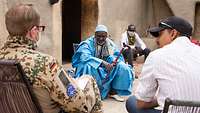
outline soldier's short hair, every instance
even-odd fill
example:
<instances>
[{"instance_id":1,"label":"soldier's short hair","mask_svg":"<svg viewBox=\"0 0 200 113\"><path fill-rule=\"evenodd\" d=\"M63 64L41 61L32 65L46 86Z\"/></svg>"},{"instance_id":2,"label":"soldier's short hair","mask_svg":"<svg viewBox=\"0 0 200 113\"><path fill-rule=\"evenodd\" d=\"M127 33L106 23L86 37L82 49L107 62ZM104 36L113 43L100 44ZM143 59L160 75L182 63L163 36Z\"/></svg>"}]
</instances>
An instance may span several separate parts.
<instances>
[{"instance_id":1,"label":"soldier's short hair","mask_svg":"<svg viewBox=\"0 0 200 113\"><path fill-rule=\"evenodd\" d=\"M40 21L40 17L39 15L33 7L32 4L19 4L17 5L16 5L9 9L5 15L5 19L6 27L8 31L11 36L25 36L28 31L33 27L39 25Z\"/></svg>"}]
</instances>

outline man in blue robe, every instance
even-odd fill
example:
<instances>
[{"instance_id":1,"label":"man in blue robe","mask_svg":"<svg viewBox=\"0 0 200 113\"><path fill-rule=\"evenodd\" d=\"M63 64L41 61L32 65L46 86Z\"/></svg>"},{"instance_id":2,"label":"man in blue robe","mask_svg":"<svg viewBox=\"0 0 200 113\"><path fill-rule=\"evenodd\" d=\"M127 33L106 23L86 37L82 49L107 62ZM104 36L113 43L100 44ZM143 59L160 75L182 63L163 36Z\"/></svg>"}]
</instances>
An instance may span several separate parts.
<instances>
[{"instance_id":1,"label":"man in blue robe","mask_svg":"<svg viewBox=\"0 0 200 113\"><path fill-rule=\"evenodd\" d=\"M108 37L107 39L108 33L108 31L106 26L102 25L98 25L95 32L95 36L92 36L86 40L81 42L76 50L76 51L72 58L72 66L77 69L76 70L76 77L79 77L85 74L88 74L94 77L96 80L101 93L101 98L104 99L108 96L109 92L110 93L110 97L112 97L119 101L124 101L124 99L120 97L122 96L120 95L130 95L132 91L132 85L134 78L134 72L133 68L129 65L125 64L123 56L122 56L114 43ZM119 56L119 60L118 58L116 65L115 63L113 63L117 57L118 56Z\"/></svg>"}]
</instances>

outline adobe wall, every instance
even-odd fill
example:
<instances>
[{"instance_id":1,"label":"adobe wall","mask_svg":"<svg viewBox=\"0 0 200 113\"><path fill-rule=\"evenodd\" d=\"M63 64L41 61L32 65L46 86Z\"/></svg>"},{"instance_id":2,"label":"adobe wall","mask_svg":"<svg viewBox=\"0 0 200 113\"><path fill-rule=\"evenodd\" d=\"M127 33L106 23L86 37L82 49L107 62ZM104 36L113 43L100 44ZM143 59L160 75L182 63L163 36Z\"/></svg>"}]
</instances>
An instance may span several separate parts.
<instances>
[{"instance_id":1,"label":"adobe wall","mask_svg":"<svg viewBox=\"0 0 200 113\"><path fill-rule=\"evenodd\" d=\"M123 32L126 30L127 25L131 23L136 25L138 33L142 36L145 41L150 48L155 49L156 47L156 43L155 45L154 39L148 38L145 37L152 37L145 31L151 26L152 26L156 25L159 21L161 19L174 15L182 17L187 20L193 25L194 29L194 37L200 39L200 11L197 9L200 9L200 5L196 5L200 0L147 0L125 0L127 1L121 0L102 0L100 1L99 2L99 19L98 23L107 25L114 41L119 45L121 34Z\"/></svg>"},{"instance_id":2,"label":"adobe wall","mask_svg":"<svg viewBox=\"0 0 200 113\"><path fill-rule=\"evenodd\" d=\"M156 45L153 38L148 38L151 37L146 31L149 26L153 26L157 24L159 20L165 18L165 17L174 15L182 17L189 21L194 27L194 38L200 39L200 6L199 4L200 0L140 0L82 0L82 10L81 25L82 37L86 37L94 33L94 30L97 23L101 24L105 24L108 28L113 40L119 45L120 38L122 33L127 29L127 25L131 24L135 24L137 28L138 33L143 37L143 39L150 48L155 49ZM61 8L62 10L62 0L59 0L59 3L52 5L49 4L49 0L0 0L0 34L1 32L0 41L0 45L1 47L8 34L5 27L4 19L4 15L8 8L12 6L13 4L21 2L24 3L29 3L33 4L39 12L41 16L41 23L47 26L45 32L41 34L42 36L41 40L39 43L39 49L44 52L54 56L61 62L62 58L62 21L61 17L62 13Z\"/></svg>"},{"instance_id":3,"label":"adobe wall","mask_svg":"<svg viewBox=\"0 0 200 113\"><path fill-rule=\"evenodd\" d=\"M45 30L46 31L41 33L41 39L38 43L39 47L38 49L43 52L48 54L52 55L57 58L60 63L61 61L61 44L62 38L61 31L61 16L60 3L58 3L54 5L53 6L49 4L49 0L1 0L0 3L0 30L1 28L0 34L1 32L0 41L0 46L2 46L8 35L7 30L6 32L5 21L4 16L7 10L13 5L17 3L33 4L36 10L37 10L41 17L41 24L45 25L46 26ZM61 3L61 0L60 1Z\"/></svg>"}]
</instances>

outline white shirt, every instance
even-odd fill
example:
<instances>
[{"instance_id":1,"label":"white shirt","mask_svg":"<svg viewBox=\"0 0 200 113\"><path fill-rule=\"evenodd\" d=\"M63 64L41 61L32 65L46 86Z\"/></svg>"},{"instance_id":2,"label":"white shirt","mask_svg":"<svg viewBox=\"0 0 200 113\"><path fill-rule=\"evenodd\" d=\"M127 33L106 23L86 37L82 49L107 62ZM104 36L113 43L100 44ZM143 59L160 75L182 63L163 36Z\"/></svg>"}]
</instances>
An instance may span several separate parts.
<instances>
[{"instance_id":1,"label":"white shirt","mask_svg":"<svg viewBox=\"0 0 200 113\"><path fill-rule=\"evenodd\" d=\"M136 32L134 32L135 36L135 45L134 43L133 47L140 47L144 50L146 47L145 43L144 43ZM127 31L123 33L121 38L121 42L119 43L121 43L121 47L123 47L123 43L126 43L124 44L129 45L128 38Z\"/></svg>"},{"instance_id":2,"label":"white shirt","mask_svg":"<svg viewBox=\"0 0 200 113\"><path fill-rule=\"evenodd\" d=\"M152 52L151 52L146 60L141 73L141 78L139 78L139 81L138 86L136 90L136 94L135 95L137 99L147 102L151 101L154 96L157 95L158 105L159 103L159 109L162 110L164 105L165 98L168 97L172 99L176 99L196 101L200 101L200 47L190 42L190 40L186 37L179 37L172 42L172 43L165 46Z\"/></svg>"}]
</instances>

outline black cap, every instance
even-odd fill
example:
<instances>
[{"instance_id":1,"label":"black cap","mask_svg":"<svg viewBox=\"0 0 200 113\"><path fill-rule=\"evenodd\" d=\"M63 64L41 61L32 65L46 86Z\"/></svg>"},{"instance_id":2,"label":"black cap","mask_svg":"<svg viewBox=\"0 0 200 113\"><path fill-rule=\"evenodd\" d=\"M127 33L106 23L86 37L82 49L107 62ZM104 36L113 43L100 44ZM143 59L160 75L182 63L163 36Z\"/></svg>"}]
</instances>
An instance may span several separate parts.
<instances>
[{"instance_id":1,"label":"black cap","mask_svg":"<svg viewBox=\"0 0 200 113\"><path fill-rule=\"evenodd\" d=\"M131 31L135 31L136 29L135 25L131 24L129 26L128 24L128 29L126 30Z\"/></svg>"},{"instance_id":2,"label":"black cap","mask_svg":"<svg viewBox=\"0 0 200 113\"><path fill-rule=\"evenodd\" d=\"M159 27L155 27L151 28L148 30L152 36L157 37L159 36L159 32L165 29L174 29L178 31L179 33L180 31L180 35L183 36L190 37L192 34L192 28L191 24L187 21L179 17L173 16L168 18L167 18L163 20L161 20L158 26Z\"/></svg>"}]
</instances>

